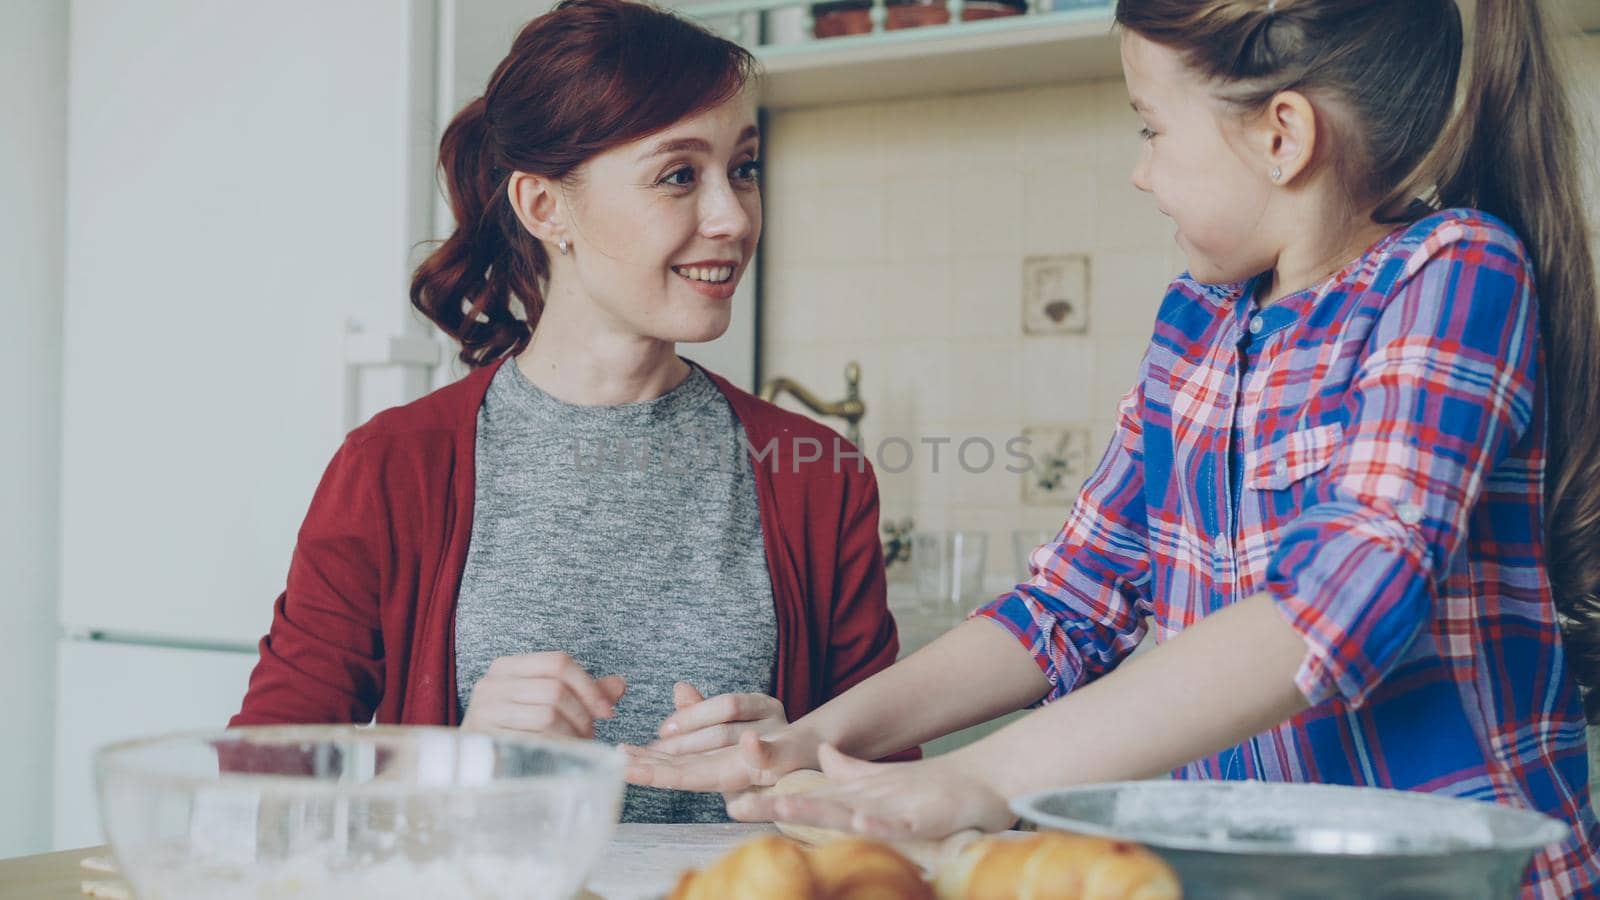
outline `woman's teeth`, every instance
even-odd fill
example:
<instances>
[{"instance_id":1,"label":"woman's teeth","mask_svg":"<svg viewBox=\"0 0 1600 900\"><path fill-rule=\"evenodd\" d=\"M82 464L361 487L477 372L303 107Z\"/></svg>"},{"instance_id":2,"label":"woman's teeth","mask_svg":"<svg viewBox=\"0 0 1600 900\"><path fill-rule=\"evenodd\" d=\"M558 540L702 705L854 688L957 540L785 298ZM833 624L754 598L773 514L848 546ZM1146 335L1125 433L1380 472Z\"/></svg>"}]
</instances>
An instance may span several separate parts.
<instances>
[{"instance_id":1,"label":"woman's teeth","mask_svg":"<svg viewBox=\"0 0 1600 900\"><path fill-rule=\"evenodd\" d=\"M682 267L674 266L673 271L687 278L694 280L711 283L723 283L731 279L735 267Z\"/></svg>"}]
</instances>

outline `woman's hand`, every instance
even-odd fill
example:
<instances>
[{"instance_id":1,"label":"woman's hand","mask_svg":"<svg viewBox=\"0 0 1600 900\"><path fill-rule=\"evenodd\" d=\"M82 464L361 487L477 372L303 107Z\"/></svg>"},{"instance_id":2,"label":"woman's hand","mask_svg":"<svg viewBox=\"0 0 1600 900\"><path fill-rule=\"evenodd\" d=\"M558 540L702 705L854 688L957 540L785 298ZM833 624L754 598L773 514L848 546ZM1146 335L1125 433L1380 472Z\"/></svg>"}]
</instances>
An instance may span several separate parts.
<instances>
[{"instance_id":1,"label":"woman's hand","mask_svg":"<svg viewBox=\"0 0 1600 900\"><path fill-rule=\"evenodd\" d=\"M692 791L721 792L726 796L773 785L785 774L802 768L815 768L818 741L797 726L789 726L764 738L752 729L741 732L736 745L702 752L679 755L623 745L629 759L626 771L626 780L636 785Z\"/></svg>"},{"instance_id":2,"label":"woman's hand","mask_svg":"<svg viewBox=\"0 0 1600 900\"><path fill-rule=\"evenodd\" d=\"M496 658L473 689L462 724L463 729L497 733L559 735L592 740L595 720L612 718L615 704L627 690L623 678L614 675L595 679L565 652L544 652Z\"/></svg>"},{"instance_id":3,"label":"woman's hand","mask_svg":"<svg viewBox=\"0 0 1600 900\"><path fill-rule=\"evenodd\" d=\"M824 744L817 753L822 769L834 785L817 791L785 795L751 792L729 801L729 814L739 821L778 821L852 831L884 839L938 839L969 828L996 832L1010 827L1017 821L1004 798L982 778L966 770L957 754L908 763L875 763L854 759Z\"/></svg>"},{"instance_id":4,"label":"woman's hand","mask_svg":"<svg viewBox=\"0 0 1600 900\"><path fill-rule=\"evenodd\" d=\"M679 682L674 687L674 703L677 711L663 722L659 730L660 739L646 748L662 754L685 755L736 746L742 734L750 730L761 736L775 734L789 724L781 701L763 694L722 694L708 700L691 684Z\"/></svg>"}]
</instances>

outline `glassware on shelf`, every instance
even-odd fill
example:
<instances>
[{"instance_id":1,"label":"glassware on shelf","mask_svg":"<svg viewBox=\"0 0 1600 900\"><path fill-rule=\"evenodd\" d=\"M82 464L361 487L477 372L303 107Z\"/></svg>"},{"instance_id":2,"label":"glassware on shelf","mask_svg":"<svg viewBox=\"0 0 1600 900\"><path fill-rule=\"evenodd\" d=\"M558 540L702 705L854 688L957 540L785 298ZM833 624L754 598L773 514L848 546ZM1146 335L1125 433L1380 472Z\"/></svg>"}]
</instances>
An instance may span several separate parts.
<instances>
[{"instance_id":1,"label":"glassware on shelf","mask_svg":"<svg viewBox=\"0 0 1600 900\"><path fill-rule=\"evenodd\" d=\"M982 586L988 548L988 533L980 531L951 530L919 532L913 536L912 564L919 602L931 615L957 621L976 604L987 597Z\"/></svg>"}]
</instances>

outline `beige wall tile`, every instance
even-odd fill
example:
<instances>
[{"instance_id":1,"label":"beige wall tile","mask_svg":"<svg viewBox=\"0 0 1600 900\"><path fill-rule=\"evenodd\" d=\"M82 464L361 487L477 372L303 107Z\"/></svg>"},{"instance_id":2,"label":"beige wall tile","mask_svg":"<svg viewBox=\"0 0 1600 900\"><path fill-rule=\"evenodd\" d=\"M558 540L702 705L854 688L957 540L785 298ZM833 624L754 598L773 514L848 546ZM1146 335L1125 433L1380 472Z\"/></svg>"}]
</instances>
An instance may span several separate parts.
<instances>
[{"instance_id":1,"label":"beige wall tile","mask_svg":"<svg viewBox=\"0 0 1600 900\"><path fill-rule=\"evenodd\" d=\"M969 93L952 98L950 109L951 148L953 169L950 174L954 180L981 181L996 173L1014 174L1020 171L1022 163L1022 136L1030 117L1024 93L1016 91Z\"/></svg>"},{"instance_id":2,"label":"beige wall tile","mask_svg":"<svg viewBox=\"0 0 1600 900\"><path fill-rule=\"evenodd\" d=\"M1020 344L1021 369L1018 379L1024 387L1022 424L1070 423L1091 421L1095 416L1093 403L1095 354L1090 340L1082 338L1029 338Z\"/></svg>"},{"instance_id":3,"label":"beige wall tile","mask_svg":"<svg viewBox=\"0 0 1600 900\"><path fill-rule=\"evenodd\" d=\"M947 419L958 424L1020 421L1023 414L1024 385L1017 341L1013 339L984 340L958 340L951 345L941 361L950 373L943 405Z\"/></svg>"},{"instance_id":4,"label":"beige wall tile","mask_svg":"<svg viewBox=\"0 0 1600 900\"><path fill-rule=\"evenodd\" d=\"M1019 253L1023 243L1023 176L1016 170L980 169L981 175L953 179L950 192L951 254L959 260L1005 253Z\"/></svg>"},{"instance_id":5,"label":"beige wall tile","mask_svg":"<svg viewBox=\"0 0 1600 900\"><path fill-rule=\"evenodd\" d=\"M883 103L872 107L881 117L887 178L926 176L945 178L952 174L952 112L954 101L952 97L935 97Z\"/></svg>"},{"instance_id":6,"label":"beige wall tile","mask_svg":"<svg viewBox=\"0 0 1600 900\"><path fill-rule=\"evenodd\" d=\"M1108 338L1137 338L1142 342L1150 338L1155 317L1166 289L1178 270L1169 270L1169 259L1165 252L1141 251L1105 251L1095 255L1090 275L1091 287L1090 331L1097 340Z\"/></svg>"},{"instance_id":7,"label":"beige wall tile","mask_svg":"<svg viewBox=\"0 0 1600 900\"><path fill-rule=\"evenodd\" d=\"M870 320L873 335L893 335L900 340L946 339L956 337L950 318L951 277L952 263L949 258L932 258L912 262L890 263L880 268L880 306L877 316Z\"/></svg>"},{"instance_id":8,"label":"beige wall tile","mask_svg":"<svg viewBox=\"0 0 1600 900\"><path fill-rule=\"evenodd\" d=\"M1089 252L1094 248L1097 229L1094 212L1097 206L1098 179L1092 169L1079 167L1067 162L1046 163L1024 171L1022 179L1022 251L1024 255L1051 255Z\"/></svg>"},{"instance_id":9,"label":"beige wall tile","mask_svg":"<svg viewBox=\"0 0 1600 900\"><path fill-rule=\"evenodd\" d=\"M892 177L886 184L886 230L885 259L890 262L947 259L951 251L953 191L957 183L949 177Z\"/></svg>"},{"instance_id":10,"label":"beige wall tile","mask_svg":"<svg viewBox=\"0 0 1600 900\"><path fill-rule=\"evenodd\" d=\"M1102 87L1097 83L1049 85L1024 90L1021 95L1025 118L1019 129L1020 148L1025 166L1050 166L1089 168L1098 158L1098 130L1092 122L1097 115Z\"/></svg>"},{"instance_id":11,"label":"beige wall tile","mask_svg":"<svg viewBox=\"0 0 1600 900\"><path fill-rule=\"evenodd\" d=\"M1022 262L1016 253L1005 253L990 256L965 258L950 267L949 321L952 337L964 339L1019 339L1021 323Z\"/></svg>"}]
</instances>

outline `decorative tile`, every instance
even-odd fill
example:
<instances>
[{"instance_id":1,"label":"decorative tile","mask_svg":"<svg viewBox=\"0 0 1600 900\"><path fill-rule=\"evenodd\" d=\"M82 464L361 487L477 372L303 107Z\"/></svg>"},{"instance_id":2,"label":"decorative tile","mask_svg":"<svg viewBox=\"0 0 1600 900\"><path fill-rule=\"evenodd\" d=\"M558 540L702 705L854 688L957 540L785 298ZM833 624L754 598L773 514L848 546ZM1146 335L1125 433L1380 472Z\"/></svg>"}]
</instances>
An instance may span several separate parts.
<instances>
[{"instance_id":1,"label":"decorative tile","mask_svg":"<svg viewBox=\"0 0 1600 900\"><path fill-rule=\"evenodd\" d=\"M1022 326L1025 334L1043 335L1054 334L1085 334L1089 327L1089 258L1079 253L1058 256L1026 257L1023 262Z\"/></svg>"},{"instance_id":2,"label":"decorative tile","mask_svg":"<svg viewBox=\"0 0 1600 900\"><path fill-rule=\"evenodd\" d=\"M1024 427L1023 432L1033 464L1029 471L1019 476L1022 482L1022 502L1029 506L1050 506L1065 509L1072 503L1091 466L1090 427L1085 424L1041 425Z\"/></svg>"}]
</instances>

